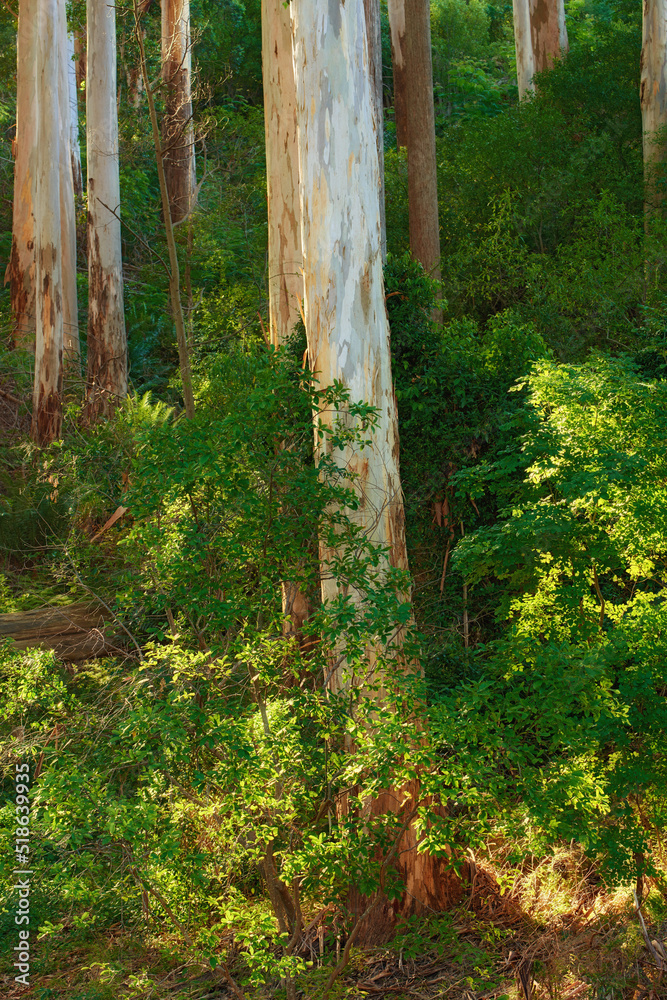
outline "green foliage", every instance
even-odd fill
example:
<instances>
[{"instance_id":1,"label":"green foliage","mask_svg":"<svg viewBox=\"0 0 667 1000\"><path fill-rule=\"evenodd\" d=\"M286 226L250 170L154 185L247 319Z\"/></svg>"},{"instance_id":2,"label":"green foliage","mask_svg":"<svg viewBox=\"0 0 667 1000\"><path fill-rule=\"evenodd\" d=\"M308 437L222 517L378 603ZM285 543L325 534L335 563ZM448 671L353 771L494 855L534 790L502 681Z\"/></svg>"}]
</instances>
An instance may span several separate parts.
<instances>
[{"instance_id":1,"label":"green foliage","mask_svg":"<svg viewBox=\"0 0 667 1000\"><path fill-rule=\"evenodd\" d=\"M480 498L485 488L505 499L497 524L469 533L457 546L452 559L469 583L481 585L490 577L508 580L510 588L495 611L505 626L503 637L475 651L478 678L444 696L434 715L448 759L446 785L479 832L505 811L509 831L529 822L541 844L558 837L575 838L598 857L613 879L636 875L638 857L648 850L647 835L663 822L667 767L661 736L665 726L664 559L667 548L666 500L662 492L667 401L664 382L644 382L631 360L600 356L581 366L559 366L551 361L537 362L527 380L526 410L513 421L515 440L497 458L455 476L456 489ZM467 759L466 780L459 769Z\"/></svg>"}]
</instances>

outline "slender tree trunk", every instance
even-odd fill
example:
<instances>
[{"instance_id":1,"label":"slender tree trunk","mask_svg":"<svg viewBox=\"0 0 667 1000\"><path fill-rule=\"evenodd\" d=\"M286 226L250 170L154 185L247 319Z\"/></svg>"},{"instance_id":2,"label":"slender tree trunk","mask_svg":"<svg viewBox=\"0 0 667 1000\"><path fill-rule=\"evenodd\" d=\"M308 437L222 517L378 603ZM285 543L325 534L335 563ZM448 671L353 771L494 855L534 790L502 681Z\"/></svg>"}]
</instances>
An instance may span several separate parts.
<instances>
[{"instance_id":1,"label":"slender tree trunk","mask_svg":"<svg viewBox=\"0 0 667 1000\"><path fill-rule=\"evenodd\" d=\"M268 232L268 287L271 342L276 346L285 343L300 319L300 306L304 293L299 197L296 104L296 94L292 56L292 42L289 10L283 6L282 0L262 0L262 52L267 178Z\"/></svg>"},{"instance_id":2,"label":"slender tree trunk","mask_svg":"<svg viewBox=\"0 0 667 1000\"><path fill-rule=\"evenodd\" d=\"M35 187L36 324L35 369L31 437L41 447L60 437L62 423L63 329L60 241L59 76L59 21L58 0L37 0L37 38L36 61L31 68L37 75L37 147Z\"/></svg>"},{"instance_id":3,"label":"slender tree trunk","mask_svg":"<svg viewBox=\"0 0 667 1000\"><path fill-rule=\"evenodd\" d=\"M513 0L513 11L518 89L520 99L534 90L533 76L550 68L554 62L567 52L569 47L567 33L563 0Z\"/></svg>"},{"instance_id":4,"label":"slender tree trunk","mask_svg":"<svg viewBox=\"0 0 667 1000\"><path fill-rule=\"evenodd\" d=\"M433 278L440 279L440 251L434 109L429 0L405 0L406 26L405 43L407 74L408 187L410 246L413 254Z\"/></svg>"},{"instance_id":5,"label":"slender tree trunk","mask_svg":"<svg viewBox=\"0 0 667 1000\"><path fill-rule=\"evenodd\" d=\"M69 32L67 37L68 41L67 56L68 88L70 111L70 140L72 172L75 198L80 199L83 194L83 183L79 136L78 101L78 90L76 72L75 38L73 33Z\"/></svg>"},{"instance_id":6,"label":"slender tree trunk","mask_svg":"<svg viewBox=\"0 0 667 1000\"><path fill-rule=\"evenodd\" d=\"M87 416L92 422L102 415L108 415L127 391L127 348L124 314L121 244L118 127L117 121L115 8L105 0L88 0L87 50L90 55L86 85L87 133L88 243L89 297L88 332Z\"/></svg>"},{"instance_id":7,"label":"slender tree trunk","mask_svg":"<svg viewBox=\"0 0 667 1000\"><path fill-rule=\"evenodd\" d=\"M164 166L171 211L172 224L181 221L193 208L196 185L194 134L192 123L191 80L190 0L162 0L162 72L166 90L165 113L163 121L163 144Z\"/></svg>"},{"instance_id":8,"label":"slender tree trunk","mask_svg":"<svg viewBox=\"0 0 667 1000\"><path fill-rule=\"evenodd\" d=\"M396 137L398 149L406 147L408 143L407 106L406 89L407 85L406 74L406 23L405 0L388 0L388 12L390 27L392 60Z\"/></svg>"},{"instance_id":9,"label":"slender tree trunk","mask_svg":"<svg viewBox=\"0 0 667 1000\"><path fill-rule=\"evenodd\" d=\"M140 63L151 124L167 243L169 255L169 265L166 269L168 274L170 299L176 333L185 412L187 418L195 417L195 409L190 362L185 323L180 293L180 270L171 216L164 160L164 153L161 145L159 124L152 89L149 81L143 34L139 18L146 5L139 0L134 0L133 9L136 39L139 47Z\"/></svg>"},{"instance_id":10,"label":"slender tree trunk","mask_svg":"<svg viewBox=\"0 0 667 1000\"><path fill-rule=\"evenodd\" d=\"M35 340L35 246L34 191L37 163L37 15L37 0L20 0L17 45L17 117L14 150L15 161L14 174L13 223L11 256L6 270L5 283L9 283L12 308L14 315L13 344L18 347L34 350Z\"/></svg>"},{"instance_id":11,"label":"slender tree trunk","mask_svg":"<svg viewBox=\"0 0 667 1000\"><path fill-rule=\"evenodd\" d=\"M369 50L369 68L373 101L374 121L374 127L379 163L381 241L383 261L386 261L386 224L385 201L384 164L384 120L383 97L381 18L379 0L364 0L366 28Z\"/></svg>"},{"instance_id":12,"label":"slender tree trunk","mask_svg":"<svg viewBox=\"0 0 667 1000\"><path fill-rule=\"evenodd\" d=\"M77 253L74 175L75 151L72 145L71 71L70 45L68 37L65 0L58 0L58 38L59 50L58 73L58 89L60 136L59 150L60 172L60 196L61 254L63 308L63 332L65 365L78 363L80 355L77 296Z\"/></svg>"},{"instance_id":13,"label":"slender tree trunk","mask_svg":"<svg viewBox=\"0 0 667 1000\"><path fill-rule=\"evenodd\" d=\"M640 65L641 71L640 94L643 134L643 151L645 182L645 218L647 225L664 200L664 178L659 177L657 171L667 158L667 144L664 137L657 142L659 131L667 126L667 0L643 0L643 40Z\"/></svg>"},{"instance_id":14,"label":"slender tree trunk","mask_svg":"<svg viewBox=\"0 0 667 1000\"><path fill-rule=\"evenodd\" d=\"M87 62L86 39L83 31L77 30L74 35L75 66L77 91L79 95L82 90L82 86L85 82L87 73Z\"/></svg>"}]
</instances>

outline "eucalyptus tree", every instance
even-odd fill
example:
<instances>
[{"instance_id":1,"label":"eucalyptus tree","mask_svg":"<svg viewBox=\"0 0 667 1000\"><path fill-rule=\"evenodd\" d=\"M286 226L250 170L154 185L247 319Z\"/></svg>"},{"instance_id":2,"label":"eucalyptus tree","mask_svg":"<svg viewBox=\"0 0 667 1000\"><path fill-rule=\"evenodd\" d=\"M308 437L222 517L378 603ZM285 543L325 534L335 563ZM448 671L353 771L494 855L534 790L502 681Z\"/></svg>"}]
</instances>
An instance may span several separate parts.
<instances>
[{"instance_id":1,"label":"eucalyptus tree","mask_svg":"<svg viewBox=\"0 0 667 1000\"><path fill-rule=\"evenodd\" d=\"M437 172L429 0L388 0L394 88L394 104L397 144L399 148L407 146L410 247L413 254L435 278L440 278L440 250L437 190Z\"/></svg>"},{"instance_id":2,"label":"eucalyptus tree","mask_svg":"<svg viewBox=\"0 0 667 1000\"><path fill-rule=\"evenodd\" d=\"M304 315L310 368L324 388L339 382L349 390L349 399L374 406L377 421L371 443L362 450L348 445L335 449L332 439L337 425L349 426L355 418L344 405L314 415L323 434L315 434L316 455L333 457L357 498L351 515L370 541L383 549L380 571L386 575L391 568L408 569L404 511L400 481L397 412L392 381L388 323L384 295L378 151L374 132L374 101L363 3L330 4L325 0L293 0L291 6L294 69L296 79L300 206L304 283ZM408 828L400 855L407 883L406 909L412 908L415 898L432 906L438 902L437 869L430 858L418 854L413 830ZM320 540L321 590L323 601L334 601L341 591L334 569L338 554L333 539ZM418 798L418 789L380 795L370 806L376 813L395 810L405 796ZM333 692L345 691L349 682L343 661L337 660L332 666L328 683ZM363 593L350 584L346 595L360 605ZM369 650L369 682L375 670L372 654ZM381 920L379 908L373 915L373 923Z\"/></svg>"},{"instance_id":3,"label":"eucalyptus tree","mask_svg":"<svg viewBox=\"0 0 667 1000\"><path fill-rule=\"evenodd\" d=\"M645 175L645 216L647 223L664 199L656 169L666 160L666 149L665 138L659 133L667 124L667 0L643 0L643 37L641 59L640 101L642 114L644 171Z\"/></svg>"},{"instance_id":4,"label":"eucalyptus tree","mask_svg":"<svg viewBox=\"0 0 667 1000\"><path fill-rule=\"evenodd\" d=\"M407 131L406 64L406 23L405 0L387 0L387 5L390 30L393 80L394 109L396 132L396 140L398 149L407 147L408 136Z\"/></svg>"},{"instance_id":5,"label":"eucalyptus tree","mask_svg":"<svg viewBox=\"0 0 667 1000\"><path fill-rule=\"evenodd\" d=\"M36 143L34 189L35 313L35 363L31 438L41 446L59 438L62 424L63 336L60 195L59 62L59 0L36 0L30 12L35 14L35 60L32 67L37 79Z\"/></svg>"},{"instance_id":6,"label":"eucalyptus tree","mask_svg":"<svg viewBox=\"0 0 667 1000\"><path fill-rule=\"evenodd\" d=\"M262 0L262 53L268 217L268 289L270 341L276 347L285 344L299 322L304 292L299 193L299 170L297 136L296 89L292 56L292 38L289 9L279 0ZM282 584L282 609L296 635L311 611L306 593L293 582L285 580Z\"/></svg>"},{"instance_id":7,"label":"eucalyptus tree","mask_svg":"<svg viewBox=\"0 0 667 1000\"><path fill-rule=\"evenodd\" d=\"M35 282L35 245L34 186L37 170L37 89L38 85L37 32L38 0L20 0L18 11L16 132L14 142L14 183L12 241L11 253L5 276L5 283L9 283L12 309L14 315L13 342L15 346L34 350L36 317Z\"/></svg>"},{"instance_id":8,"label":"eucalyptus tree","mask_svg":"<svg viewBox=\"0 0 667 1000\"><path fill-rule=\"evenodd\" d=\"M162 0L161 15L162 74L165 90L165 112L162 125L163 155L165 175L169 197L172 223L177 223L188 215L194 204L196 185L196 174L194 133L192 121L191 70L190 0Z\"/></svg>"},{"instance_id":9,"label":"eucalyptus tree","mask_svg":"<svg viewBox=\"0 0 667 1000\"><path fill-rule=\"evenodd\" d=\"M72 174L75 194L77 198L81 198L83 194L83 183L79 135L78 103L77 60L75 49L75 36L73 32L69 32L67 38L67 68L68 90L70 113L70 142Z\"/></svg>"},{"instance_id":10,"label":"eucalyptus tree","mask_svg":"<svg viewBox=\"0 0 667 1000\"><path fill-rule=\"evenodd\" d=\"M88 264L89 286L87 392L87 417L92 421L111 412L116 402L127 393L127 345L125 328L121 242L118 127L116 83L116 39L115 8L105 0L87 0L87 63L86 96L88 222Z\"/></svg>"},{"instance_id":11,"label":"eucalyptus tree","mask_svg":"<svg viewBox=\"0 0 667 1000\"><path fill-rule=\"evenodd\" d=\"M513 15L518 87L520 100L535 89L533 79L535 74L547 70L558 59L567 53L569 46L565 19L564 0L513 0Z\"/></svg>"},{"instance_id":12,"label":"eucalyptus tree","mask_svg":"<svg viewBox=\"0 0 667 1000\"><path fill-rule=\"evenodd\" d=\"M65 0L58 0L58 72L59 138L61 254L62 279L63 339L65 365L78 363L80 353L78 319L77 284L77 253L75 195L75 172L78 164L79 178L81 173L80 158L78 151L78 126L73 136L73 121L78 122L78 109L72 112L71 78L73 47L68 36ZM72 143L75 137L76 146Z\"/></svg>"},{"instance_id":13,"label":"eucalyptus tree","mask_svg":"<svg viewBox=\"0 0 667 1000\"><path fill-rule=\"evenodd\" d=\"M440 249L435 128L429 0L404 0L406 23L405 37L407 133L409 228L411 251L433 278L440 279Z\"/></svg>"},{"instance_id":14,"label":"eucalyptus tree","mask_svg":"<svg viewBox=\"0 0 667 1000\"><path fill-rule=\"evenodd\" d=\"M374 130L378 152L379 166L381 233L383 260L386 260L386 229L384 167L384 125L381 18L380 0L364 0L364 7L369 55L369 69L374 119Z\"/></svg>"},{"instance_id":15,"label":"eucalyptus tree","mask_svg":"<svg viewBox=\"0 0 667 1000\"><path fill-rule=\"evenodd\" d=\"M296 89L292 56L292 40L289 9L279 0L262 0L262 55L268 210L268 289L270 334L271 342L276 346L285 343L299 321L303 290L298 149L297 142Z\"/></svg>"}]
</instances>

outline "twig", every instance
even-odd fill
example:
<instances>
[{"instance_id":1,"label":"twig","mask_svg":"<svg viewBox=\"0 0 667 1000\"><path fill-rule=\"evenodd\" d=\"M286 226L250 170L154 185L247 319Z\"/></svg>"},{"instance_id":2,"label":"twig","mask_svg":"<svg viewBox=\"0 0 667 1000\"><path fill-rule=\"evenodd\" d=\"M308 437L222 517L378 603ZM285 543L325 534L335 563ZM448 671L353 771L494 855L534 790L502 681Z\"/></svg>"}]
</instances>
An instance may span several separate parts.
<instances>
[{"instance_id":1,"label":"twig","mask_svg":"<svg viewBox=\"0 0 667 1000\"><path fill-rule=\"evenodd\" d=\"M231 975L225 962L221 962L220 967L230 988L236 997L240 1000L246 1000L245 995L243 991L234 980Z\"/></svg>"},{"instance_id":2,"label":"twig","mask_svg":"<svg viewBox=\"0 0 667 1000\"><path fill-rule=\"evenodd\" d=\"M451 544L451 536L448 540L445 555L441 579L439 589L440 594L444 593L443 592L447 567Z\"/></svg>"},{"instance_id":3,"label":"twig","mask_svg":"<svg viewBox=\"0 0 667 1000\"><path fill-rule=\"evenodd\" d=\"M639 919L642 932L646 946L657 968L662 971L667 970L667 963L658 952L652 940L650 939L641 910L636 890L633 888L633 894L636 911Z\"/></svg>"},{"instance_id":4,"label":"twig","mask_svg":"<svg viewBox=\"0 0 667 1000\"><path fill-rule=\"evenodd\" d=\"M0 387L0 395L12 402L20 406L23 401Z\"/></svg>"},{"instance_id":5,"label":"twig","mask_svg":"<svg viewBox=\"0 0 667 1000\"><path fill-rule=\"evenodd\" d=\"M168 277L171 277L168 265L159 253L143 239L140 234L133 230L121 216L117 212L104 202L98 198L99 203L108 210L137 240L139 240L144 247L149 253L154 255L163 267Z\"/></svg>"},{"instance_id":6,"label":"twig","mask_svg":"<svg viewBox=\"0 0 667 1000\"><path fill-rule=\"evenodd\" d=\"M605 601L602 595L599 583L595 564L593 564L593 572L594 584L600 604L600 610L599 625L601 629L603 627L605 608Z\"/></svg>"},{"instance_id":7,"label":"twig","mask_svg":"<svg viewBox=\"0 0 667 1000\"><path fill-rule=\"evenodd\" d=\"M162 907L172 921L178 928L187 944L191 947L193 943L192 939L188 931L175 915L169 905L160 892L148 883L146 879L143 879L134 865L130 870L137 883L141 886L143 890L153 896Z\"/></svg>"}]
</instances>

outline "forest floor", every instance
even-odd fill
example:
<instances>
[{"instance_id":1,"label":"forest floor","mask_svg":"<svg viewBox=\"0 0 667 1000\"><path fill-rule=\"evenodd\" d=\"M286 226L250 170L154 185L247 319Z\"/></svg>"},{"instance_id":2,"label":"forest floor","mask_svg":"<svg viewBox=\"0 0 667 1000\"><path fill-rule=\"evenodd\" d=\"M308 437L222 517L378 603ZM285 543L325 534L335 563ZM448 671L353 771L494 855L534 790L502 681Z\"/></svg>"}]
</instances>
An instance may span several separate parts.
<instances>
[{"instance_id":1,"label":"forest floor","mask_svg":"<svg viewBox=\"0 0 667 1000\"><path fill-rule=\"evenodd\" d=\"M503 859L504 849L473 861L460 905L448 912L425 920L413 920L409 930L382 948L353 950L349 967L330 991L331 1000L387 997L393 1000L588 1000L665 1000L667 996L667 965L664 941L667 934L667 904L659 891L645 880L642 909L647 935L642 930L630 888L608 892L578 849L568 846L514 870ZM61 920L55 931L40 937L31 957L30 989L14 984L9 957L0 966L0 993L6 1000L33 997L45 1000L110 1000L119 997L138 1000L200 1000L228 997L262 1000L286 996L279 985L251 988L237 985L243 978L243 954L227 953L228 964L214 970L192 959L183 941L162 930L118 924L96 933L75 928L76 921ZM325 932L315 929L304 940L301 953L309 962L296 994L303 1000L319 1000L339 946L331 927Z\"/></svg>"}]
</instances>

